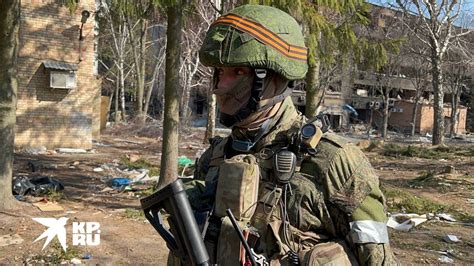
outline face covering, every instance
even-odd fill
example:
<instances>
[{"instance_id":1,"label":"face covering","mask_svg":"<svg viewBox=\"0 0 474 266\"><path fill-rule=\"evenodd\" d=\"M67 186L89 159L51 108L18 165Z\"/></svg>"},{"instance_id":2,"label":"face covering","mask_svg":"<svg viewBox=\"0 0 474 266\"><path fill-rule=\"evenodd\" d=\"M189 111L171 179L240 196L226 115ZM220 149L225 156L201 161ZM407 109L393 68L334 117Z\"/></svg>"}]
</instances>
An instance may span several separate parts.
<instances>
[{"instance_id":1,"label":"face covering","mask_svg":"<svg viewBox=\"0 0 474 266\"><path fill-rule=\"evenodd\" d=\"M216 99L220 107L221 112L230 115L234 115L241 108L245 106L250 98L251 94L251 90L253 82L253 75L251 76L243 76L236 79L230 84L224 88L217 88L217 82L214 88L214 94L216 94Z\"/></svg>"}]
</instances>

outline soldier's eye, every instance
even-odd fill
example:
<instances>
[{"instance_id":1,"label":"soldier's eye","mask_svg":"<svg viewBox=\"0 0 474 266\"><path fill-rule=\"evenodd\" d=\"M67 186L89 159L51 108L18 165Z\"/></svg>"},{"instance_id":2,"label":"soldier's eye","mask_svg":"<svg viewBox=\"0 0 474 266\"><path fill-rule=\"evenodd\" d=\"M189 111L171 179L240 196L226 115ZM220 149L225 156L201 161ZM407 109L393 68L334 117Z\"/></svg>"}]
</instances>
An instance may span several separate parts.
<instances>
[{"instance_id":1,"label":"soldier's eye","mask_svg":"<svg viewBox=\"0 0 474 266\"><path fill-rule=\"evenodd\" d=\"M242 69L236 69L236 71L235 71L237 75L244 75L245 73L246 72Z\"/></svg>"}]
</instances>

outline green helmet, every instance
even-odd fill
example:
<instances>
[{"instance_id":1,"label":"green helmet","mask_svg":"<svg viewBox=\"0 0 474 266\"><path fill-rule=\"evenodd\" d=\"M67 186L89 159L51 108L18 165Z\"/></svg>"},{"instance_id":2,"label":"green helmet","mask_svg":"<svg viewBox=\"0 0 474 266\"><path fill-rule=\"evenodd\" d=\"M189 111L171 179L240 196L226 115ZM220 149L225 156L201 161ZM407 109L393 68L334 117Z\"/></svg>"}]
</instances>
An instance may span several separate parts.
<instances>
[{"instance_id":1,"label":"green helmet","mask_svg":"<svg viewBox=\"0 0 474 266\"><path fill-rule=\"evenodd\" d=\"M222 66L248 66L254 68L263 68L272 70L289 80L303 79L307 71L307 52L300 26L290 15L276 8L258 5L243 5L218 18L210 27L199 53L200 59L204 65L217 67Z\"/></svg>"}]
</instances>

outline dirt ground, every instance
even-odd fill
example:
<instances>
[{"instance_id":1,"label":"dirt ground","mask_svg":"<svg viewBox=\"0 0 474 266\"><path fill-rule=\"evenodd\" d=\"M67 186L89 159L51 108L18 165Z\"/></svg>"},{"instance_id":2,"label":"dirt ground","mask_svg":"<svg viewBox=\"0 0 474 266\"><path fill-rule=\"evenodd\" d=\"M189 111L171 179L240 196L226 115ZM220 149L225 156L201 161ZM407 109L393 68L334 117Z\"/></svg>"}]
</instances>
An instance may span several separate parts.
<instances>
[{"instance_id":1,"label":"dirt ground","mask_svg":"<svg viewBox=\"0 0 474 266\"><path fill-rule=\"evenodd\" d=\"M47 151L46 154L33 154L19 150L15 155L14 176L47 176L55 178L64 184L65 188L61 193L53 193L45 197L50 201L55 201L65 210L48 212L41 211L30 203L23 203L19 209L13 212L0 212L0 238L11 237L18 241L8 245L0 245L0 264L72 263L79 260L86 264L151 264L164 265L168 250L160 237L140 212L139 198L150 192L149 185L136 185L127 191L112 189L106 181L114 177L119 177L121 173L109 168L99 173L96 168L106 165L114 165L119 166L135 160L147 162L147 166L158 168L161 154L161 133L158 126L137 130L132 127L121 126L108 131L94 142L93 151L83 154L66 154ZM457 264L474 264L474 222L472 218L474 213L474 160L472 156L455 156L445 159L431 159L415 157L393 157L383 155L382 148L376 145L367 155L380 176L382 187L391 195L388 199L393 212L399 206L403 212L403 193L425 199L419 210L430 209L429 203L433 205L433 210L451 212L457 218L455 223L432 219L406 232L390 230L391 243L397 256L402 264L437 264L439 258L445 254ZM68 252L62 252L57 240L53 240L49 246L42 250L44 240L32 243L47 228L31 218L35 217L54 218L65 217L69 218L66 228L68 248ZM101 226L100 230L100 246L72 247L70 235L72 222L99 222ZM202 142L205 131L199 129L181 131L179 148L180 154L192 159L202 153L205 146ZM461 241L456 243L447 243L442 239L448 234L456 235ZM25 197L28 202L36 202L44 199L40 197ZM32 172L31 161L40 166ZM472 147L473 143L461 145ZM445 173L448 168L453 169L449 173ZM416 206L420 202L411 202Z\"/></svg>"}]
</instances>

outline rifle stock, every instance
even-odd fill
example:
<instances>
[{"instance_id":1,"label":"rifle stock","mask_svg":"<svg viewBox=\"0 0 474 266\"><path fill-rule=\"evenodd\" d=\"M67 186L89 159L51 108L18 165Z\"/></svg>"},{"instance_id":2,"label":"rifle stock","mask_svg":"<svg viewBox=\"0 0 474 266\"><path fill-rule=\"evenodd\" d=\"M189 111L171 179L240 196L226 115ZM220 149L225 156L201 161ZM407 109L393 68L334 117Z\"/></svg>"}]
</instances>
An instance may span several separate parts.
<instances>
[{"instance_id":1,"label":"rifle stock","mask_svg":"<svg viewBox=\"0 0 474 266\"><path fill-rule=\"evenodd\" d=\"M209 257L200 231L197 224L183 185L182 180L178 179L177 180L151 195L141 199L140 201L146 217L148 220L166 242L169 249L186 265L190 264L195 265L209 265ZM164 226L160 210L164 210L171 215L168 220L170 228L169 230Z\"/></svg>"}]
</instances>

